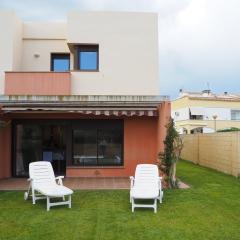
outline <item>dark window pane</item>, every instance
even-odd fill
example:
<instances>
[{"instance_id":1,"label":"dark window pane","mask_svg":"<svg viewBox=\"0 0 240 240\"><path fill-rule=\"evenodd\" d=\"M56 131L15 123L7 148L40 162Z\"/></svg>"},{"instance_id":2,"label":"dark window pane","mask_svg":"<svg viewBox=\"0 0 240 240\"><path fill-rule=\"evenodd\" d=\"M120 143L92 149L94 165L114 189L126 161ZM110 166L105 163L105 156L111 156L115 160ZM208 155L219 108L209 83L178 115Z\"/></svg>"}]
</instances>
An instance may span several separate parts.
<instances>
[{"instance_id":1,"label":"dark window pane","mask_svg":"<svg viewBox=\"0 0 240 240\"><path fill-rule=\"evenodd\" d=\"M80 130L76 129L74 130L73 131L73 163L77 165L96 165L97 163L97 148L96 135L96 131L94 130L88 129L84 129Z\"/></svg>"},{"instance_id":2,"label":"dark window pane","mask_svg":"<svg viewBox=\"0 0 240 240\"><path fill-rule=\"evenodd\" d=\"M108 129L104 130L99 130L98 133L98 164L101 165L121 165L122 161L122 134L121 130L115 129Z\"/></svg>"},{"instance_id":3,"label":"dark window pane","mask_svg":"<svg viewBox=\"0 0 240 240\"><path fill-rule=\"evenodd\" d=\"M80 70L97 70L97 52L91 51L92 52L88 51L84 52L85 51L80 51L79 54L79 59L80 67L79 65Z\"/></svg>"},{"instance_id":4,"label":"dark window pane","mask_svg":"<svg viewBox=\"0 0 240 240\"><path fill-rule=\"evenodd\" d=\"M70 58L69 54L52 54L52 58L51 60L52 64L51 69L53 71L69 71L70 69Z\"/></svg>"},{"instance_id":5,"label":"dark window pane","mask_svg":"<svg viewBox=\"0 0 240 240\"><path fill-rule=\"evenodd\" d=\"M18 124L16 127L16 176L26 176L28 175L29 167L29 163L32 162L36 161L40 161L42 160L41 143L41 130L39 126L37 125L30 125Z\"/></svg>"},{"instance_id":6,"label":"dark window pane","mask_svg":"<svg viewBox=\"0 0 240 240\"><path fill-rule=\"evenodd\" d=\"M43 161L48 161L52 164L55 174L65 175L66 161L65 153L66 151L66 132L64 126L49 123L42 126L42 145L43 157Z\"/></svg>"}]
</instances>

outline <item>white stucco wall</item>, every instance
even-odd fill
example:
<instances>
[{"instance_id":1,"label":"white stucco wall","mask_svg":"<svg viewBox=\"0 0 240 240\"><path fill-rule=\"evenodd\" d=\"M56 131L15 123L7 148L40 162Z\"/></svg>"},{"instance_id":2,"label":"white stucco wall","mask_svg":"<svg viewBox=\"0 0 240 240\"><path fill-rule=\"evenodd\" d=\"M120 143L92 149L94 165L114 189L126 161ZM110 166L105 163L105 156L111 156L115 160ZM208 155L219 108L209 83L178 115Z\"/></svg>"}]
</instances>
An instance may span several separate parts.
<instances>
[{"instance_id":1,"label":"white stucco wall","mask_svg":"<svg viewBox=\"0 0 240 240\"><path fill-rule=\"evenodd\" d=\"M99 72L85 72L73 71L71 80L72 94L81 95L159 95L158 58L158 23L157 14L151 13L95 12L73 12L69 14L67 22L60 22L56 23L50 22L23 22L12 12L4 12L0 11L0 30L1 34L0 43L0 50L1 54L0 63L0 94L3 94L4 86L4 71L50 71L50 53L70 52L68 43L83 44L99 43ZM73 70L73 55L71 52L71 70ZM39 57L34 56L38 53Z\"/></svg>"},{"instance_id":2,"label":"white stucco wall","mask_svg":"<svg viewBox=\"0 0 240 240\"><path fill-rule=\"evenodd\" d=\"M217 117L217 120L231 120L231 109L229 108L222 108L218 107L220 108L205 108L205 114L204 119L208 120L212 120L214 115L218 116Z\"/></svg>"},{"instance_id":3,"label":"white stucco wall","mask_svg":"<svg viewBox=\"0 0 240 240\"><path fill-rule=\"evenodd\" d=\"M95 73L76 72L72 73L72 94L85 94L90 95L94 94L105 95L118 95L122 94L131 95L155 95L159 94L158 75L158 37L157 14L149 13L133 13L99 12L73 12L68 15L67 41L71 43L86 43L99 44L99 72Z\"/></svg>"},{"instance_id":4,"label":"white stucco wall","mask_svg":"<svg viewBox=\"0 0 240 240\"><path fill-rule=\"evenodd\" d=\"M171 117L176 121L189 120L189 108L187 107L183 108L182 108L172 111L171 112Z\"/></svg>"},{"instance_id":5,"label":"white stucco wall","mask_svg":"<svg viewBox=\"0 0 240 240\"><path fill-rule=\"evenodd\" d=\"M203 127L203 133L213 133L216 131L214 129L207 127Z\"/></svg>"},{"instance_id":6,"label":"white stucco wall","mask_svg":"<svg viewBox=\"0 0 240 240\"><path fill-rule=\"evenodd\" d=\"M4 87L5 71L16 71L20 70L21 66L22 43L22 24L21 20L17 17L13 11L0 11L0 94L4 94Z\"/></svg>"},{"instance_id":7,"label":"white stucco wall","mask_svg":"<svg viewBox=\"0 0 240 240\"><path fill-rule=\"evenodd\" d=\"M26 22L23 26L23 49L21 71L50 71L51 53L70 52L66 40L66 23L62 22L57 23L45 22ZM39 57L35 57L34 54L39 54Z\"/></svg>"},{"instance_id":8,"label":"white stucco wall","mask_svg":"<svg viewBox=\"0 0 240 240\"><path fill-rule=\"evenodd\" d=\"M204 109L203 107L204 114L203 119L206 120L213 120L213 116L216 115L217 115L217 120L231 120L231 109L229 108L222 108L218 107L218 108L209 107L205 107ZM171 114L172 118L176 121L189 120L189 108L187 107L185 108L180 108L171 112ZM179 113L176 116L175 112Z\"/></svg>"},{"instance_id":9,"label":"white stucco wall","mask_svg":"<svg viewBox=\"0 0 240 240\"><path fill-rule=\"evenodd\" d=\"M26 39L66 39L67 29L67 23L65 22L24 22L23 29L23 38Z\"/></svg>"},{"instance_id":10,"label":"white stucco wall","mask_svg":"<svg viewBox=\"0 0 240 240\"><path fill-rule=\"evenodd\" d=\"M69 52L69 48L67 47L66 40L61 40L47 39L43 40L35 39L29 39L27 40L23 40L23 47L22 66L22 70L25 71L50 71L51 53L64 52ZM35 57L34 54L39 54L39 57Z\"/></svg>"}]
</instances>

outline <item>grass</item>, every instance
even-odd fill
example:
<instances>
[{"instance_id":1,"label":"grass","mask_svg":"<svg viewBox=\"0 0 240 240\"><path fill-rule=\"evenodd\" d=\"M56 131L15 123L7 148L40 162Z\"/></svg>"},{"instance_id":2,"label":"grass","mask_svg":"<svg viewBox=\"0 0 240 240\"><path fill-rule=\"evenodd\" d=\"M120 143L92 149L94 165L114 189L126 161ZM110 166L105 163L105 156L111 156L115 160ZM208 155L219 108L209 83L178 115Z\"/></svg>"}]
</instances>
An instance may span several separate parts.
<instances>
[{"instance_id":1,"label":"grass","mask_svg":"<svg viewBox=\"0 0 240 240\"><path fill-rule=\"evenodd\" d=\"M106 240L111 239L144 240L149 239L153 240L184 239L205 240L209 239L226 240L240 239L240 181L233 177L229 176L201 167L183 161L178 164L178 176L185 182L191 185L191 189L181 190L166 190L163 204L158 206L158 211L155 215L151 209L137 209L135 213L131 213L128 194L128 190L80 191L75 191L73 198L73 205L71 210L63 206L52 208L50 212L46 212L46 204L44 200L40 200L34 207L30 201L25 202L23 199L23 192L13 191L4 191L0 192L0 238L5 240L10 239L18 240L33 239L72 239L86 239Z\"/></svg>"}]
</instances>

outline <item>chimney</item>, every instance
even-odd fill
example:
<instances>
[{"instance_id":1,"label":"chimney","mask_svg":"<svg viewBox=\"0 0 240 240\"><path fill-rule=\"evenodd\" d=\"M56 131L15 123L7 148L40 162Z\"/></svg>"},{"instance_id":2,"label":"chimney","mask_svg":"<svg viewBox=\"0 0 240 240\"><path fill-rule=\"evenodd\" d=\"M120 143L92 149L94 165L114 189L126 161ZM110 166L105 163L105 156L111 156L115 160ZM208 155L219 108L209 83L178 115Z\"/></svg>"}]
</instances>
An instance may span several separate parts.
<instances>
[{"instance_id":1,"label":"chimney","mask_svg":"<svg viewBox=\"0 0 240 240\"><path fill-rule=\"evenodd\" d=\"M228 92L226 91L225 90L224 95L228 95Z\"/></svg>"}]
</instances>

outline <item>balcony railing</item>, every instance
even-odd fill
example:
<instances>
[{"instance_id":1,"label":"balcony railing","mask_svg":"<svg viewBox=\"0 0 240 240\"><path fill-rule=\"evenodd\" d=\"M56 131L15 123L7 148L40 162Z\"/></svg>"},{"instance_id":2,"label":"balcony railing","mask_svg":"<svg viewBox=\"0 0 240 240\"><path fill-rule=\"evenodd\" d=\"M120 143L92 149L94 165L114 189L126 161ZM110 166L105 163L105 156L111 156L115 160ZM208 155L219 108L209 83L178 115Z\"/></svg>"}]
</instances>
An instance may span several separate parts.
<instances>
[{"instance_id":1,"label":"balcony railing","mask_svg":"<svg viewBox=\"0 0 240 240\"><path fill-rule=\"evenodd\" d=\"M71 81L70 72L5 72L5 89L4 94L7 95L71 95Z\"/></svg>"}]
</instances>

